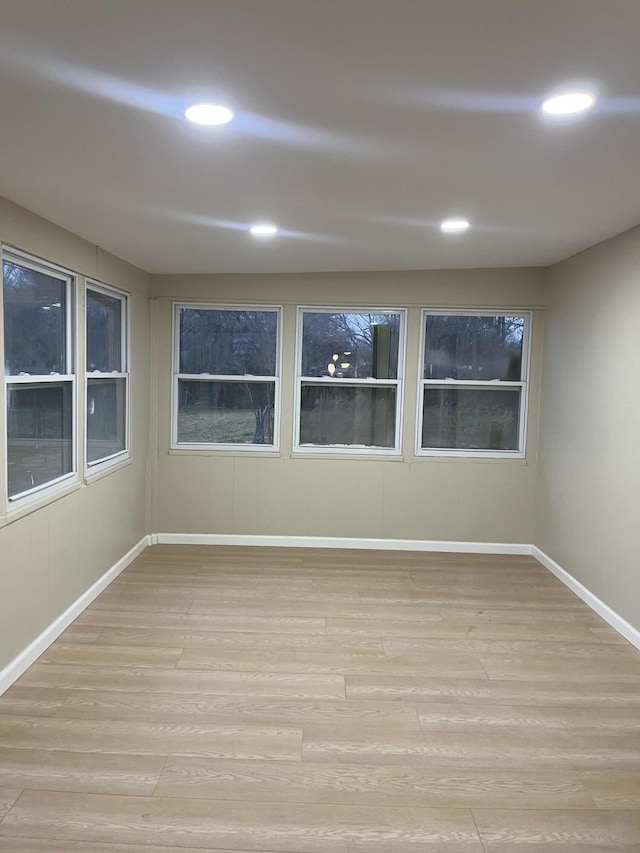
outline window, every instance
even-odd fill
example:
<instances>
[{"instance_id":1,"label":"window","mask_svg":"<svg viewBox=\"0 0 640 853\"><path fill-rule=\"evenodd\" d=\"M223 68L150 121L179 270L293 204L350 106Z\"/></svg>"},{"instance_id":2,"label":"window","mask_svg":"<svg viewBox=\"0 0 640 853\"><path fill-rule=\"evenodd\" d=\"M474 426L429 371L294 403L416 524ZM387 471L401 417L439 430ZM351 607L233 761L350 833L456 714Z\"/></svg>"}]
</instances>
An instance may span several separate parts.
<instances>
[{"instance_id":1,"label":"window","mask_svg":"<svg viewBox=\"0 0 640 853\"><path fill-rule=\"evenodd\" d=\"M471 455L495 457L524 456L529 327L530 315L526 313L443 312L423 311L423 336L418 438L417 454L440 455Z\"/></svg>"},{"instance_id":2,"label":"window","mask_svg":"<svg viewBox=\"0 0 640 853\"><path fill-rule=\"evenodd\" d=\"M403 310L351 310L338 312L334 309L300 309L298 328L298 357L296 450L316 452L370 452L396 454L400 452L401 381L405 315Z\"/></svg>"},{"instance_id":3,"label":"window","mask_svg":"<svg viewBox=\"0 0 640 853\"><path fill-rule=\"evenodd\" d=\"M94 282L87 282L85 313L86 321L86 469L94 469L112 464L128 454L128 299L125 294Z\"/></svg>"},{"instance_id":4,"label":"window","mask_svg":"<svg viewBox=\"0 0 640 853\"><path fill-rule=\"evenodd\" d=\"M176 305L174 321L175 354L173 424L173 447L197 448L276 450L279 442L280 308L226 308L203 305Z\"/></svg>"},{"instance_id":5,"label":"window","mask_svg":"<svg viewBox=\"0 0 640 853\"><path fill-rule=\"evenodd\" d=\"M22 255L10 253L3 257L4 349L7 453L7 493L10 501L17 501L47 487L72 478L75 473L75 432L74 428L75 382L73 359L73 280L71 275Z\"/></svg>"}]
</instances>

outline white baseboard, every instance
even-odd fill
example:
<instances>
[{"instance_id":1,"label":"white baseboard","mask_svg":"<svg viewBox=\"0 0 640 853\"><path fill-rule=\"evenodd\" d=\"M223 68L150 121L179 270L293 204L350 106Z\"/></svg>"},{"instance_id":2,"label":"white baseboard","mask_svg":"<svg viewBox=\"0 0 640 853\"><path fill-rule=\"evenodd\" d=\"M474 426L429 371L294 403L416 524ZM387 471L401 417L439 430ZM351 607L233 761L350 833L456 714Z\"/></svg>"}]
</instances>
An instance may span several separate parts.
<instances>
[{"instance_id":1,"label":"white baseboard","mask_svg":"<svg viewBox=\"0 0 640 853\"><path fill-rule=\"evenodd\" d=\"M514 543L494 543L459 541L425 540L375 539L355 538L253 535L215 534L182 534L160 533L154 535L157 544L257 546L359 549L448 552L487 554L531 554L531 545Z\"/></svg>"},{"instance_id":2,"label":"white baseboard","mask_svg":"<svg viewBox=\"0 0 640 853\"><path fill-rule=\"evenodd\" d=\"M544 552L536 546L532 546L531 555L550 571L564 584L583 600L590 608L600 616L614 629L638 649L640 649L640 631L630 624L551 558Z\"/></svg>"},{"instance_id":3,"label":"white baseboard","mask_svg":"<svg viewBox=\"0 0 640 853\"><path fill-rule=\"evenodd\" d=\"M32 642L0 672L0 695L29 668L37 659L78 616L145 548L152 544L150 536L145 536L73 603Z\"/></svg>"}]
</instances>

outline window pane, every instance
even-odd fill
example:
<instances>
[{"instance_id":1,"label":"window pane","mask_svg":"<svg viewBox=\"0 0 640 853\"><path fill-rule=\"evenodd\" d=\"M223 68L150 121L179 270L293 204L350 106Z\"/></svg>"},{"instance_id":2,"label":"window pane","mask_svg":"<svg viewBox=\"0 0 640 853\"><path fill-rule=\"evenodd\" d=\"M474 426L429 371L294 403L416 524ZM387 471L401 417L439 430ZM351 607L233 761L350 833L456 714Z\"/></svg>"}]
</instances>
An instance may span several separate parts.
<instances>
[{"instance_id":1,"label":"window pane","mask_svg":"<svg viewBox=\"0 0 640 853\"><path fill-rule=\"evenodd\" d=\"M122 299L88 289L86 295L86 334L87 370L105 372L123 372L121 347L122 335Z\"/></svg>"},{"instance_id":2,"label":"window pane","mask_svg":"<svg viewBox=\"0 0 640 853\"><path fill-rule=\"evenodd\" d=\"M400 314L303 312L302 376L333 376L337 378L365 378L394 379L398 376Z\"/></svg>"},{"instance_id":3,"label":"window pane","mask_svg":"<svg viewBox=\"0 0 640 853\"><path fill-rule=\"evenodd\" d=\"M126 382L125 378L113 379L89 379L87 386L87 463L90 464L126 450Z\"/></svg>"},{"instance_id":4,"label":"window pane","mask_svg":"<svg viewBox=\"0 0 640 853\"><path fill-rule=\"evenodd\" d=\"M301 388L300 443L325 446L336 445L393 448L395 443L396 387L368 387L331 384L316 385L303 383Z\"/></svg>"},{"instance_id":5,"label":"window pane","mask_svg":"<svg viewBox=\"0 0 640 853\"><path fill-rule=\"evenodd\" d=\"M192 374L206 373L221 375L237 375L276 376L276 366L277 313L273 311L242 311L184 308L180 312L180 363L178 372Z\"/></svg>"},{"instance_id":6,"label":"window pane","mask_svg":"<svg viewBox=\"0 0 640 853\"><path fill-rule=\"evenodd\" d=\"M26 373L34 375L63 374L67 372L65 353L66 349L66 282L52 276L6 261L3 267L5 358L5 375L16 375Z\"/></svg>"},{"instance_id":7,"label":"window pane","mask_svg":"<svg viewBox=\"0 0 640 853\"><path fill-rule=\"evenodd\" d=\"M426 340L423 379L491 380L495 379L521 381L524 317L497 316L428 315L426 319Z\"/></svg>"},{"instance_id":8,"label":"window pane","mask_svg":"<svg viewBox=\"0 0 640 853\"><path fill-rule=\"evenodd\" d=\"M10 386L7 391L7 428L8 492L10 497L47 483L73 471L72 446L72 395L70 383L48 384Z\"/></svg>"},{"instance_id":9,"label":"window pane","mask_svg":"<svg viewBox=\"0 0 640 853\"><path fill-rule=\"evenodd\" d=\"M426 388L424 393L422 443L422 448L481 450L518 450L520 390L441 388Z\"/></svg>"},{"instance_id":10,"label":"window pane","mask_svg":"<svg viewBox=\"0 0 640 853\"><path fill-rule=\"evenodd\" d=\"M274 412L275 384L271 382L239 382L180 380L178 396L178 443L214 443L274 445Z\"/></svg>"}]
</instances>

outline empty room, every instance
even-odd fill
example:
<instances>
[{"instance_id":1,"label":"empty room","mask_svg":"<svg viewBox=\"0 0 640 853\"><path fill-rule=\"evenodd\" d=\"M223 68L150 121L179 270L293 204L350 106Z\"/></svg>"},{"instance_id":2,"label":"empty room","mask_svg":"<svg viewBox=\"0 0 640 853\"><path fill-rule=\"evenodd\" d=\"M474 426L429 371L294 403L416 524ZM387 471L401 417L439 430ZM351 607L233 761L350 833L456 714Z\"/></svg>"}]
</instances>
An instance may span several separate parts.
<instances>
[{"instance_id":1,"label":"empty room","mask_svg":"<svg viewBox=\"0 0 640 853\"><path fill-rule=\"evenodd\" d=\"M0 853L544 853L640 851L640 332L640 3L629 0L0 0L0 344L5 358L0 430Z\"/></svg>"}]
</instances>

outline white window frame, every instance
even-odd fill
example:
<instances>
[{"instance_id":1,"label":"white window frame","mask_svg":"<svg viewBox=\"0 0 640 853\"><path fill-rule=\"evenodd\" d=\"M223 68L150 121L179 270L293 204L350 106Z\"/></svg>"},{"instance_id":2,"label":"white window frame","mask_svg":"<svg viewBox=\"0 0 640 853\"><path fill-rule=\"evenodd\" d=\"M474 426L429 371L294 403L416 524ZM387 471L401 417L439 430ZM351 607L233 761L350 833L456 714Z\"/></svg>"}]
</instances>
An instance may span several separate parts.
<instances>
[{"instance_id":1,"label":"white window frame","mask_svg":"<svg viewBox=\"0 0 640 853\"><path fill-rule=\"evenodd\" d=\"M294 415L293 453L331 456L340 455L400 457L402 452L404 379L406 344L407 308L374 307L312 306L298 306L296 336L296 377L294 401L295 410ZM302 375L302 357L303 319L305 313L348 314L383 314L400 315L398 342L398 367L396 379L351 378L309 377ZM300 444L300 432L301 393L303 384L333 387L340 386L384 388L396 388L395 437L394 447L389 448L360 445L322 445Z\"/></svg>"},{"instance_id":2,"label":"white window frame","mask_svg":"<svg viewBox=\"0 0 640 853\"><path fill-rule=\"evenodd\" d=\"M517 309L484 310L472 309L437 309L423 308L421 314L421 326L418 375L416 446L415 450L416 456L431 457L450 457L508 459L526 459L526 444L532 311ZM426 318L433 315L449 316L524 317L522 352L521 381L504 380L423 379L426 338ZM423 410L425 389L438 387L465 389L490 390L511 388L520 390L518 448L514 450L427 448L422 447Z\"/></svg>"},{"instance_id":3,"label":"white window frame","mask_svg":"<svg viewBox=\"0 0 640 853\"><path fill-rule=\"evenodd\" d=\"M2 268L0 294L0 314L4 328L4 263L7 262L61 280L65 286L65 374L3 376L3 424L4 442L5 494L7 510L11 512L35 501L55 495L69 485L78 481L78 468L77 447L78 437L77 384L77 310L77 280L75 275L69 270L12 247L2 246L1 257ZM8 462L8 391L15 386L40 386L46 384L69 385L71 389L70 437L71 449L71 471L61 476L13 495L9 495Z\"/></svg>"},{"instance_id":4,"label":"white window frame","mask_svg":"<svg viewBox=\"0 0 640 853\"><path fill-rule=\"evenodd\" d=\"M84 306L85 340L85 409L84 426L85 476L91 476L116 465L130 457L130 380L129 363L130 341L130 319L129 294L116 288L91 279L85 279L85 302ZM125 381L125 445L124 449L91 462L88 461L88 406L89 384L90 379L120 379ZM86 365L86 357L88 350L87 309L87 296L90 291L102 294L120 301L121 320L120 347L120 356L121 370L111 372L89 371Z\"/></svg>"},{"instance_id":5,"label":"white window frame","mask_svg":"<svg viewBox=\"0 0 640 853\"><path fill-rule=\"evenodd\" d=\"M211 451L233 453L277 453L280 449L281 388L282 362L282 338L283 310L281 305L268 305L220 304L196 302L174 302L172 313L172 334L173 370L171 413L171 449L182 451ZM276 347L275 374L270 376L222 374L193 374L179 373L180 359L180 313L182 309L243 312L276 313ZM274 403L273 444L260 444L220 442L178 442L178 419L179 381L192 381L254 383L262 383L274 386Z\"/></svg>"}]
</instances>

